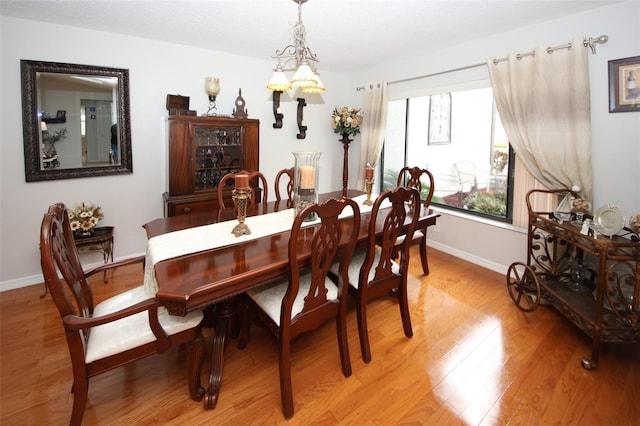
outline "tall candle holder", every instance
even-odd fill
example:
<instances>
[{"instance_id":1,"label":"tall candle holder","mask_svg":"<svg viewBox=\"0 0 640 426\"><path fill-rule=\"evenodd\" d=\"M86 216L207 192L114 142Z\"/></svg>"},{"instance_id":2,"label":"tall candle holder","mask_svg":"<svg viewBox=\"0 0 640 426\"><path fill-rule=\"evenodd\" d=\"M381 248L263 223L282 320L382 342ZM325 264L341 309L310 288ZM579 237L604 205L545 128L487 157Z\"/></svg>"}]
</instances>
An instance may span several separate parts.
<instances>
[{"instance_id":1,"label":"tall candle holder","mask_svg":"<svg viewBox=\"0 0 640 426\"><path fill-rule=\"evenodd\" d=\"M371 199L371 195L374 181L373 173L374 175L374 168L367 162L365 169L365 186L367 198L363 203L363 205L370 206L374 205Z\"/></svg>"},{"instance_id":2,"label":"tall candle holder","mask_svg":"<svg viewBox=\"0 0 640 426\"><path fill-rule=\"evenodd\" d=\"M365 181L365 186L367 198L366 199L363 203L363 205L369 206L373 206L373 202L371 199L372 190L374 182L374 178L366 178Z\"/></svg>"},{"instance_id":3,"label":"tall candle holder","mask_svg":"<svg viewBox=\"0 0 640 426\"><path fill-rule=\"evenodd\" d=\"M237 210L237 217L239 222L232 230L232 234L238 237L242 235L247 235L251 234L251 230L245 222L247 208L247 204L250 199L251 191L250 186L245 188L235 188L232 192L232 199Z\"/></svg>"},{"instance_id":4,"label":"tall candle holder","mask_svg":"<svg viewBox=\"0 0 640 426\"><path fill-rule=\"evenodd\" d=\"M294 170L294 206L296 215L305 208L310 205L318 203L318 167L317 165L321 152L293 152L295 161ZM303 220L306 221L314 221L318 216L313 212Z\"/></svg>"}]
</instances>

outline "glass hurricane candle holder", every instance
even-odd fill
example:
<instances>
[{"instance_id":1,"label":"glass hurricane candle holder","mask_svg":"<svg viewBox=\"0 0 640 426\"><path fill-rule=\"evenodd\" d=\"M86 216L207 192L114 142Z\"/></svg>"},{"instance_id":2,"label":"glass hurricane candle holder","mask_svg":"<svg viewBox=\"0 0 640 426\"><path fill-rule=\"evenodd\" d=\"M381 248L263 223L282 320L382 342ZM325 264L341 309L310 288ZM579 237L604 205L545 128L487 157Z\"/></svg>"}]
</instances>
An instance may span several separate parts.
<instances>
[{"instance_id":1,"label":"glass hurricane candle holder","mask_svg":"<svg viewBox=\"0 0 640 426\"><path fill-rule=\"evenodd\" d=\"M295 161L294 170L294 206L296 215L305 208L310 205L318 203L318 161L321 155L321 152L293 152ZM312 221L316 219L315 212L303 220L308 221Z\"/></svg>"}]
</instances>

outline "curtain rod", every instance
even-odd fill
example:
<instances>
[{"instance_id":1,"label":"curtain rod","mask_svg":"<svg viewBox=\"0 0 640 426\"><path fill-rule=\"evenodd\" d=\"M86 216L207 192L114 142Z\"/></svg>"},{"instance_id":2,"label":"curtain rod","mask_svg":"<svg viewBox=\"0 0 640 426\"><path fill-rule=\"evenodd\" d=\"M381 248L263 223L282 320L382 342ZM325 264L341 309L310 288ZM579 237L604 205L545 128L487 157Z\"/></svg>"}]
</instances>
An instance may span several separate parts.
<instances>
[{"instance_id":1,"label":"curtain rod","mask_svg":"<svg viewBox=\"0 0 640 426\"><path fill-rule=\"evenodd\" d=\"M470 65L461 67L424 75L391 81L386 84L390 85L427 78L444 74L471 69L487 65L486 62ZM606 44L608 40L608 35L602 35L598 37L591 37L583 41L583 45L586 47L590 47L593 54L596 54L596 44ZM547 52L551 53L556 50L568 48L572 48L570 43L564 45L547 48ZM536 55L534 50L523 54L517 54L516 58L520 59L523 57ZM494 59L494 64L508 60L508 57L502 57L504 58ZM364 90L365 86L360 86L356 88L357 91Z\"/></svg>"}]
</instances>

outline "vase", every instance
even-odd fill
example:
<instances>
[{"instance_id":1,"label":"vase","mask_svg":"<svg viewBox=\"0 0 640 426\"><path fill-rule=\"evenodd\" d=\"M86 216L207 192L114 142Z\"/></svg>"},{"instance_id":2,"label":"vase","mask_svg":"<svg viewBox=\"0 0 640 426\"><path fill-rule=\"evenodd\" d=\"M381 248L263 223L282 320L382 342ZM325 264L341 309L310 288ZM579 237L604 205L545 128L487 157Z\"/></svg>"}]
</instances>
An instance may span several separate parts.
<instances>
[{"instance_id":1,"label":"vase","mask_svg":"<svg viewBox=\"0 0 640 426\"><path fill-rule=\"evenodd\" d=\"M79 230L74 231L74 238L79 239L84 238L88 238L93 236L93 229L86 231L81 229L77 229Z\"/></svg>"},{"instance_id":2,"label":"vase","mask_svg":"<svg viewBox=\"0 0 640 426\"><path fill-rule=\"evenodd\" d=\"M318 203L318 161L321 155L321 152L293 152L295 161L294 170L294 206L296 215L305 208L310 205ZM316 215L314 214L305 218L305 221L311 221L316 219Z\"/></svg>"},{"instance_id":3,"label":"vase","mask_svg":"<svg viewBox=\"0 0 640 426\"><path fill-rule=\"evenodd\" d=\"M349 144L354 140L349 138L349 134L343 132L340 142L342 142L344 151L343 160L343 183L342 196L346 198L347 197L348 177L348 156Z\"/></svg>"}]
</instances>

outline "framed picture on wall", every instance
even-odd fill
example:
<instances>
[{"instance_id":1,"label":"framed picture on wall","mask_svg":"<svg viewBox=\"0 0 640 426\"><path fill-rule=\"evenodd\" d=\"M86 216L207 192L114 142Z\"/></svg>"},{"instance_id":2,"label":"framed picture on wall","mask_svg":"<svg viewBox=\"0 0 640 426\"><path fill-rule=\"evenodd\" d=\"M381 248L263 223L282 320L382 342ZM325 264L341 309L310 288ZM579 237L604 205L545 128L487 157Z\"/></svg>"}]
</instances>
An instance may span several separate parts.
<instances>
[{"instance_id":1,"label":"framed picture on wall","mask_svg":"<svg viewBox=\"0 0 640 426\"><path fill-rule=\"evenodd\" d=\"M609 61L609 112L621 112L640 111L640 56L619 59Z\"/></svg>"},{"instance_id":2,"label":"framed picture on wall","mask_svg":"<svg viewBox=\"0 0 640 426\"><path fill-rule=\"evenodd\" d=\"M428 145L442 145L451 143L451 93L442 93L444 94L432 95L430 97L429 120L428 137Z\"/></svg>"}]
</instances>

